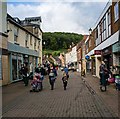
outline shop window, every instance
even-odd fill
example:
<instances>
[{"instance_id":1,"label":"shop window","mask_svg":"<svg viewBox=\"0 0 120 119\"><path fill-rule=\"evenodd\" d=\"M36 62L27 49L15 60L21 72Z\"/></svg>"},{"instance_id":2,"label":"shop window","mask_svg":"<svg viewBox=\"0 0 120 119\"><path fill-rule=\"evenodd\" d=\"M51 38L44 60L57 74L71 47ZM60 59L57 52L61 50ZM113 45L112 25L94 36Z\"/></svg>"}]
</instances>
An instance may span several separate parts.
<instances>
[{"instance_id":1,"label":"shop window","mask_svg":"<svg viewBox=\"0 0 120 119\"><path fill-rule=\"evenodd\" d=\"M17 56L18 55L14 54L12 56L12 80L16 80L17 78Z\"/></svg>"},{"instance_id":2,"label":"shop window","mask_svg":"<svg viewBox=\"0 0 120 119\"><path fill-rule=\"evenodd\" d=\"M18 79L21 79L22 77L21 71L19 70L21 70L22 60L22 55L18 55Z\"/></svg>"}]
</instances>

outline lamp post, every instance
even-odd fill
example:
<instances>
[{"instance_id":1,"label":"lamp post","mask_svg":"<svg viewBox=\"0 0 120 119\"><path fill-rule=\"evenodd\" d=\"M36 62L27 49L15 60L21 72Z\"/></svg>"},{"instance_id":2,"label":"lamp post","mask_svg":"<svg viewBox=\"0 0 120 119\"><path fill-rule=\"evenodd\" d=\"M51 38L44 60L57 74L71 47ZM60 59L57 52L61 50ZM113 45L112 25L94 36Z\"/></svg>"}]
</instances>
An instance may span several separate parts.
<instances>
[{"instance_id":1,"label":"lamp post","mask_svg":"<svg viewBox=\"0 0 120 119\"><path fill-rule=\"evenodd\" d=\"M92 31L92 30L90 27L89 32L90 35Z\"/></svg>"},{"instance_id":2,"label":"lamp post","mask_svg":"<svg viewBox=\"0 0 120 119\"><path fill-rule=\"evenodd\" d=\"M46 45L45 41L43 42L44 48L45 50L45 43Z\"/></svg>"}]
</instances>

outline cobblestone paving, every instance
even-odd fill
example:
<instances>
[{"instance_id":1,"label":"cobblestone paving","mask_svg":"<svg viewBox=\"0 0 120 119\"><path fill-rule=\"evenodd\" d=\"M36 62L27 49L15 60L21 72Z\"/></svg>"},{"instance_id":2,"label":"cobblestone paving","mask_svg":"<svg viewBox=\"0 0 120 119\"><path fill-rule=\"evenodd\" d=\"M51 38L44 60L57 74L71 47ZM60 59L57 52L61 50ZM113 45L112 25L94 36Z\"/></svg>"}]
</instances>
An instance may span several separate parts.
<instances>
[{"instance_id":1,"label":"cobblestone paving","mask_svg":"<svg viewBox=\"0 0 120 119\"><path fill-rule=\"evenodd\" d=\"M80 77L75 73L72 72L71 71L67 89L65 92L63 89L63 87L61 79L62 75L60 71L59 72L58 77L55 83L55 88L54 90L50 90L50 86L49 84L48 77L45 78L44 83L44 90L40 92L30 93L29 91L30 87L24 87L22 82L21 82L14 84L10 84L14 86L12 87L13 86L4 87L3 90L3 117L113 117L117 116L115 115L98 95L90 90L89 89L89 88Z\"/></svg>"}]
</instances>

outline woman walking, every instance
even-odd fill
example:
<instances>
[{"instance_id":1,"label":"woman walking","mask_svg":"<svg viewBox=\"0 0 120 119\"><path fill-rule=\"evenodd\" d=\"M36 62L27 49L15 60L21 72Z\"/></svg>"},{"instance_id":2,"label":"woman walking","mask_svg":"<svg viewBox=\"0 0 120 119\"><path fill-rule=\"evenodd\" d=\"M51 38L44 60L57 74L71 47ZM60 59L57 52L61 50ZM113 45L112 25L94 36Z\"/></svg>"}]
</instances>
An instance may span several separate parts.
<instances>
[{"instance_id":1,"label":"woman walking","mask_svg":"<svg viewBox=\"0 0 120 119\"><path fill-rule=\"evenodd\" d=\"M51 86L51 90L55 89L54 88L54 85L56 77L53 69L51 69L49 75L49 82Z\"/></svg>"},{"instance_id":2,"label":"woman walking","mask_svg":"<svg viewBox=\"0 0 120 119\"><path fill-rule=\"evenodd\" d=\"M102 64L100 66L100 73L99 71L100 79L100 89L102 92L107 90L107 86L106 88L107 84L107 80L109 77L109 72L105 65L104 61L102 61ZM103 89L104 86L104 91Z\"/></svg>"}]
</instances>

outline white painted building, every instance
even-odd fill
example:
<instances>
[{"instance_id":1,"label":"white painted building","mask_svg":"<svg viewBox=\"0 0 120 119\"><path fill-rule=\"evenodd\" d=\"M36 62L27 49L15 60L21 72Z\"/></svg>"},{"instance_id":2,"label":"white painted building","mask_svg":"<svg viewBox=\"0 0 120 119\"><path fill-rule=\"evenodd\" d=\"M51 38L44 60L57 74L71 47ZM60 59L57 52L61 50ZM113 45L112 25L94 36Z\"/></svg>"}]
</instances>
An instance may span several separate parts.
<instances>
[{"instance_id":1,"label":"white painted building","mask_svg":"<svg viewBox=\"0 0 120 119\"><path fill-rule=\"evenodd\" d=\"M75 67L76 65L77 67L77 50L76 52L77 47L76 46L72 47L70 52L66 53L65 56L66 62L65 60L66 64L70 64L73 63Z\"/></svg>"}]
</instances>

